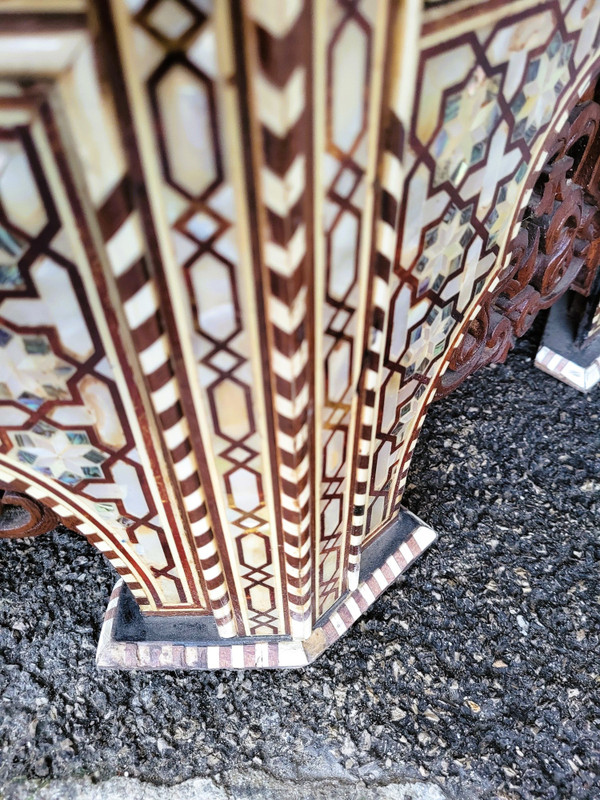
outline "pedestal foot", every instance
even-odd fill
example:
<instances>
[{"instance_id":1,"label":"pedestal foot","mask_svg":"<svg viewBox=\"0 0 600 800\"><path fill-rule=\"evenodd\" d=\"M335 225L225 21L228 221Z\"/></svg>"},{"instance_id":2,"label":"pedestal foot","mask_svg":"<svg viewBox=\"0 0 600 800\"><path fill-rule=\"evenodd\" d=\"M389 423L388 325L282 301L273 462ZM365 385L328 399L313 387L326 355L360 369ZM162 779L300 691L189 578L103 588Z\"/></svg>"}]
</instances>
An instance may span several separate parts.
<instances>
[{"instance_id":1,"label":"pedestal foot","mask_svg":"<svg viewBox=\"0 0 600 800\"><path fill-rule=\"evenodd\" d=\"M150 670L164 669L171 670L270 668L296 668L308 665L344 634L375 601L436 539L436 533L410 512L402 510L393 524L365 548L362 555L360 581L357 589L344 595L330 610L317 621L309 638L301 641L285 637L260 637L229 639L220 639L211 617L167 616L142 616L123 581L119 581L113 591L106 613L97 650L97 666L104 668Z\"/></svg>"},{"instance_id":2,"label":"pedestal foot","mask_svg":"<svg viewBox=\"0 0 600 800\"><path fill-rule=\"evenodd\" d=\"M565 296L554 305L550 311L541 344L535 359L535 366L579 391L588 392L600 381L600 337L597 337L584 347L577 347L568 316L567 296Z\"/></svg>"}]
</instances>

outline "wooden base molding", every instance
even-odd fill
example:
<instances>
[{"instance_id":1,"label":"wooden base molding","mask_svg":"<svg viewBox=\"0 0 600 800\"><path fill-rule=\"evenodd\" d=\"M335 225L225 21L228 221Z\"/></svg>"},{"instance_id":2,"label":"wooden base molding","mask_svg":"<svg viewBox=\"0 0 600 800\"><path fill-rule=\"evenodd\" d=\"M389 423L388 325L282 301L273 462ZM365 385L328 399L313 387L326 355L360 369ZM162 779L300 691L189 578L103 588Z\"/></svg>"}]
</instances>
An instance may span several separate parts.
<instances>
[{"instance_id":1,"label":"wooden base molding","mask_svg":"<svg viewBox=\"0 0 600 800\"><path fill-rule=\"evenodd\" d=\"M315 625L309 639L296 642L288 637L277 639L259 637L225 642L219 638L216 628L189 617L144 619L135 610L135 604L126 597L127 590L122 579L115 586L107 608L98 646L96 660L98 667L133 670L176 670L297 668L309 665L341 637L368 609L423 553L436 539L436 533L410 512L403 510L398 520L365 550L359 585L356 589L340 599Z\"/></svg>"}]
</instances>

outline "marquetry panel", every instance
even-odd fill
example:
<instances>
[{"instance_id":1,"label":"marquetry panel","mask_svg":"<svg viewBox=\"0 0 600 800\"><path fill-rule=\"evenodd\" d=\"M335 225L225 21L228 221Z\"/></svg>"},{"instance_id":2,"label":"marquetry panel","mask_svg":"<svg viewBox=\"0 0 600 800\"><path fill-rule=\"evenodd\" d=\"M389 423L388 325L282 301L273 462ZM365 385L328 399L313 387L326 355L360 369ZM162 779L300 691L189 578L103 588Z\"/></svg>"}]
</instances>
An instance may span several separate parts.
<instances>
[{"instance_id":1,"label":"marquetry panel","mask_svg":"<svg viewBox=\"0 0 600 800\"><path fill-rule=\"evenodd\" d=\"M79 244L73 212L62 212L66 201L61 184L51 181L57 171L48 136L53 136L49 109L42 98L14 94L4 99L0 113L0 218L2 249L0 276L0 401L2 408L1 450L11 459L57 482L82 498L88 514L119 535L122 548L133 561L141 557L146 565L152 600L140 597L141 604L180 605L187 602L182 571L166 538L125 411L111 363L98 328L81 273L90 269ZM16 114L19 124L9 124Z\"/></svg>"},{"instance_id":2,"label":"marquetry panel","mask_svg":"<svg viewBox=\"0 0 600 800\"><path fill-rule=\"evenodd\" d=\"M415 89L417 99L405 157L406 183L399 226L400 238L394 269L395 288L390 299L392 322L387 341L384 365L380 375L381 389L365 530L370 538L396 514L418 432L438 374L446 368L449 349L501 265L498 257L519 228L513 228L523 203L523 193L545 136L559 120L561 105L584 92L576 87L578 74L584 77L595 60L600 10L594 3L591 9L579 3L555 3L549 2L510 14L507 8L485 16L485 25L474 14L460 16L460 36L434 24L425 28Z\"/></svg>"},{"instance_id":3,"label":"marquetry panel","mask_svg":"<svg viewBox=\"0 0 600 800\"><path fill-rule=\"evenodd\" d=\"M359 614L360 586L393 581L385 537L394 531L414 447L430 402L472 371L465 367L477 340L483 349L482 364L504 355L531 316L514 298L531 298L551 261L552 220L575 208L565 225L579 233L557 238L560 252L575 255L556 280L588 298L584 337L598 333L596 123L572 111L598 99L596 81L600 66L600 2L578 0L424 3L419 0L53 0L0 3L0 481L15 495L26 493L85 535L111 559L146 614L213 614L220 637L278 637L282 653L297 650L297 639L322 647L322 632ZM584 160L592 172L577 174L577 155L561 138L569 130L592 142ZM267 642L268 658L248 644L248 663L276 664L275 642ZM559 295L551 290L537 306L546 307ZM379 545L385 570L375 565ZM374 572L364 585L364 563Z\"/></svg>"},{"instance_id":4,"label":"marquetry panel","mask_svg":"<svg viewBox=\"0 0 600 800\"><path fill-rule=\"evenodd\" d=\"M277 525L268 487L270 450L268 438L261 426L265 411L261 382L261 355L256 343L259 335L252 293L256 290L249 279L253 266L245 250L239 222L239 195L243 190L235 176L235 154L227 135L227 125L237 125L227 104L226 61L219 54L218 32L223 34L222 48L232 49L231 33L222 25L217 12L174 3L172 8L151 0L138 6L130 21L135 60L130 78L145 96L155 138L156 173L160 175L163 215L179 280L171 284L176 303L188 306L195 369L190 376L199 392L200 402L196 409L205 421L204 456L212 461L215 492L224 546L240 583L237 598L248 634L286 633L286 623L280 586Z\"/></svg>"},{"instance_id":5,"label":"marquetry panel","mask_svg":"<svg viewBox=\"0 0 600 800\"><path fill-rule=\"evenodd\" d=\"M318 599L315 611L318 616L337 600L343 590L346 532L349 510L349 476L352 451L353 403L361 361L361 345L364 323L364 301L368 282L370 234L369 224L373 198L370 184L376 168L383 74L377 67L382 59L392 12L387 3L370 2L351 4L331 0L324 16L325 45L323 59L324 106L322 115L323 145L318 172L322 186L315 186L315 194L321 192L317 235L322 236L323 280L315 296L315 318L320 323L315 332L319 353L315 354L316 385L322 384L322 399L316 394L317 415L317 464L321 466L315 477L320 483L320 500L315 517L317 548L315 575Z\"/></svg>"}]
</instances>

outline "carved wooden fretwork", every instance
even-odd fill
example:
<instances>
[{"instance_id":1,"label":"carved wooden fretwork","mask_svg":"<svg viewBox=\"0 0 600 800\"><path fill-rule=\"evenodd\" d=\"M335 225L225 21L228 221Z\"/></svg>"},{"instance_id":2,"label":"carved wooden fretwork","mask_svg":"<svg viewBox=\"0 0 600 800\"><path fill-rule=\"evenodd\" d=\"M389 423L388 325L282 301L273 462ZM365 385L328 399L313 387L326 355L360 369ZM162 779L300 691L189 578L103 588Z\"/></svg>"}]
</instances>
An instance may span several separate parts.
<instances>
[{"instance_id":1,"label":"carved wooden fretwork","mask_svg":"<svg viewBox=\"0 0 600 800\"><path fill-rule=\"evenodd\" d=\"M58 517L52 510L24 494L7 489L0 486L0 539L19 538L28 538L35 537L53 530L58 524Z\"/></svg>"},{"instance_id":2,"label":"carved wooden fretwork","mask_svg":"<svg viewBox=\"0 0 600 800\"><path fill-rule=\"evenodd\" d=\"M538 312L551 306L569 289L586 298L592 290L600 258L600 106L589 92L574 108L567 123L550 144L548 158L533 188L530 200L524 214L520 232L514 240L511 259L491 291L483 300L480 311L470 324L462 340L450 357L448 368L440 380L437 396L442 397L454 390L464 379L480 368L493 363L502 363L515 343L531 326Z\"/></svg>"}]
</instances>

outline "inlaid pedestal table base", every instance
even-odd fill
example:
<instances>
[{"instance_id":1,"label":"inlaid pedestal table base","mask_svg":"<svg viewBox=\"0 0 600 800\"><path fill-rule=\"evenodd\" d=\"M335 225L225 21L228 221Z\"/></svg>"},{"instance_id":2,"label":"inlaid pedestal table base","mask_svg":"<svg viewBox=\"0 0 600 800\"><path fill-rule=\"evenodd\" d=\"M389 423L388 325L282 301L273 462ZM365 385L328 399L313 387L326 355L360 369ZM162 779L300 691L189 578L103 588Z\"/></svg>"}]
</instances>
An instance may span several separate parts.
<instances>
[{"instance_id":1,"label":"inlaid pedestal table base","mask_svg":"<svg viewBox=\"0 0 600 800\"><path fill-rule=\"evenodd\" d=\"M143 618L123 581L117 582L107 609L97 650L97 665L104 668L189 670L300 667L308 665L343 635L354 623L376 601L380 594L392 585L436 539L436 533L408 511L403 510L395 523L363 552L359 586L337 602L316 624L309 638L303 641L295 641L288 637L273 638L255 637L229 643L219 638L215 625L207 618L196 619L188 617Z\"/></svg>"}]
</instances>

